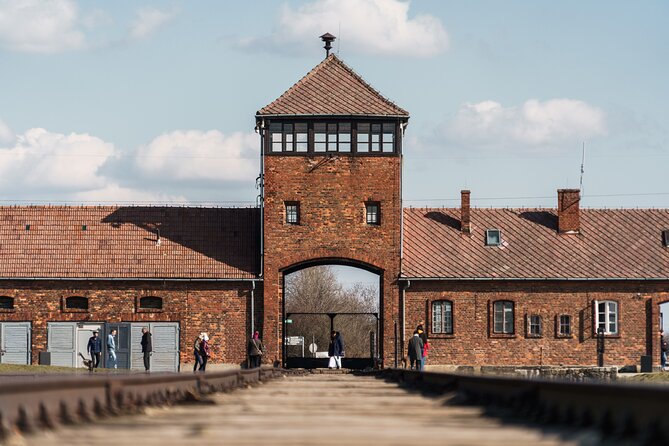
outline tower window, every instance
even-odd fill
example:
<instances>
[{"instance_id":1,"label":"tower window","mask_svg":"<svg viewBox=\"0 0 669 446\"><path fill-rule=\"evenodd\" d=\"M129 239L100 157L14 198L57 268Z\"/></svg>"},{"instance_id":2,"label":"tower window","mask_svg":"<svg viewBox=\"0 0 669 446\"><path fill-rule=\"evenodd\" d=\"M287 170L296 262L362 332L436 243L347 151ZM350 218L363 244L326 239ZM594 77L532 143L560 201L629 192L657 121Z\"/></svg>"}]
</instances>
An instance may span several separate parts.
<instances>
[{"instance_id":1,"label":"tower window","mask_svg":"<svg viewBox=\"0 0 669 446\"><path fill-rule=\"evenodd\" d=\"M285 210L286 222L287 224L298 225L299 223L299 202L285 202Z\"/></svg>"},{"instance_id":2,"label":"tower window","mask_svg":"<svg viewBox=\"0 0 669 446\"><path fill-rule=\"evenodd\" d=\"M273 152L306 152L308 148L308 132L306 123L286 123L274 122L269 125L271 150Z\"/></svg>"},{"instance_id":3,"label":"tower window","mask_svg":"<svg viewBox=\"0 0 669 446\"><path fill-rule=\"evenodd\" d=\"M366 210L366 223L369 225L380 225L380 202L368 202L365 204Z\"/></svg>"}]
</instances>

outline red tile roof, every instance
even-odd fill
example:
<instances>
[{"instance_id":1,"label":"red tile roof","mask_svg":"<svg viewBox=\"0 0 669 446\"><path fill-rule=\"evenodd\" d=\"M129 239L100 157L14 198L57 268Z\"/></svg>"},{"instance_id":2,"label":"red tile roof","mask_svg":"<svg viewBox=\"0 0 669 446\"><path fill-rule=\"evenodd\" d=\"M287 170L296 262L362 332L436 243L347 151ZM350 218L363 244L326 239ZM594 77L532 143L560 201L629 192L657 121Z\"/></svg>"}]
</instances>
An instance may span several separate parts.
<instances>
[{"instance_id":1,"label":"red tile roof","mask_svg":"<svg viewBox=\"0 0 669 446\"><path fill-rule=\"evenodd\" d=\"M646 278L669 279L669 249L662 245L662 230L669 229L669 210L607 210L581 209L581 235L561 235L557 233L557 211L552 209L471 209L472 232L470 236L460 233L460 209L404 209L403 276L417 278L452 278L456 279L479 278L511 279L546 278L573 279L615 278L634 279ZM501 229L503 242L502 246L484 246L485 229Z\"/></svg>"},{"instance_id":2,"label":"red tile roof","mask_svg":"<svg viewBox=\"0 0 669 446\"><path fill-rule=\"evenodd\" d=\"M271 115L344 115L391 116L408 117L409 113L381 95L335 55L330 55L277 99L257 112L258 116Z\"/></svg>"},{"instance_id":3,"label":"red tile roof","mask_svg":"<svg viewBox=\"0 0 669 446\"><path fill-rule=\"evenodd\" d=\"M129 278L240 279L257 277L259 253L259 209L191 208L167 207L58 207L31 206L27 207L0 207L0 278ZM157 244L157 229L160 229L160 245Z\"/></svg>"}]
</instances>

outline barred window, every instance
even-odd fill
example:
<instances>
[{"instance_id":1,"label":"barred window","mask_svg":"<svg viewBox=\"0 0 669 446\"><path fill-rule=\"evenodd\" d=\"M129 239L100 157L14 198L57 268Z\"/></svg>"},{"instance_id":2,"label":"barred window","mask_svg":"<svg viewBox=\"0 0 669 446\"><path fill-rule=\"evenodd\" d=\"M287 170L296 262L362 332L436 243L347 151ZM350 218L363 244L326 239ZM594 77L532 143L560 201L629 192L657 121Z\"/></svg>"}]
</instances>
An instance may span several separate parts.
<instances>
[{"instance_id":1,"label":"barred window","mask_svg":"<svg viewBox=\"0 0 669 446\"><path fill-rule=\"evenodd\" d=\"M432 333L439 334L453 334L453 323L452 302L447 300L442 300L440 301L436 301L432 303Z\"/></svg>"},{"instance_id":2,"label":"barred window","mask_svg":"<svg viewBox=\"0 0 669 446\"><path fill-rule=\"evenodd\" d=\"M286 222L287 224L298 225L299 223L299 202L285 202L285 208Z\"/></svg>"},{"instance_id":3,"label":"barred window","mask_svg":"<svg viewBox=\"0 0 669 446\"><path fill-rule=\"evenodd\" d=\"M14 308L14 298L6 296L0 296L0 310L13 310Z\"/></svg>"},{"instance_id":4,"label":"barred window","mask_svg":"<svg viewBox=\"0 0 669 446\"><path fill-rule=\"evenodd\" d=\"M514 334L514 303L511 301L496 301L493 305L493 333L500 334Z\"/></svg>"},{"instance_id":5,"label":"barred window","mask_svg":"<svg viewBox=\"0 0 669 446\"><path fill-rule=\"evenodd\" d=\"M528 315L528 336L533 337L541 337L543 334L542 318L538 315Z\"/></svg>"},{"instance_id":6,"label":"barred window","mask_svg":"<svg viewBox=\"0 0 669 446\"><path fill-rule=\"evenodd\" d=\"M559 336L571 336L572 332L571 325L571 315L560 315L558 319L558 332Z\"/></svg>"},{"instance_id":7,"label":"barred window","mask_svg":"<svg viewBox=\"0 0 669 446\"><path fill-rule=\"evenodd\" d=\"M365 206L366 206L366 223L369 225L380 225L380 206L379 202L367 202Z\"/></svg>"}]
</instances>

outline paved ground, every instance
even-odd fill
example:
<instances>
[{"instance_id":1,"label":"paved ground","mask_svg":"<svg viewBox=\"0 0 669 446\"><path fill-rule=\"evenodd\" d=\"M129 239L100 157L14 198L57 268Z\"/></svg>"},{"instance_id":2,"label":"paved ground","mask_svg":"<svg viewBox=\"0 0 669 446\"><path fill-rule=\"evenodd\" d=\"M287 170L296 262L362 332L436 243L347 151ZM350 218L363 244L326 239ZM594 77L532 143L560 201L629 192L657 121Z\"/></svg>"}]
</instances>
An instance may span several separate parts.
<instances>
[{"instance_id":1,"label":"paved ground","mask_svg":"<svg viewBox=\"0 0 669 446\"><path fill-rule=\"evenodd\" d=\"M480 408L449 405L448 398L427 398L415 393L408 393L394 385L374 378L324 374L279 379L256 387L213 396L213 405L187 405L148 410L144 415L108 419L94 424L66 428L23 438L15 438L12 444L42 445L135 445L139 446L187 444L294 445L433 445L438 444L461 445L519 445L598 444L597 435L588 432L576 434L563 431L547 431L520 425L503 425L499 420L482 416Z\"/></svg>"}]
</instances>

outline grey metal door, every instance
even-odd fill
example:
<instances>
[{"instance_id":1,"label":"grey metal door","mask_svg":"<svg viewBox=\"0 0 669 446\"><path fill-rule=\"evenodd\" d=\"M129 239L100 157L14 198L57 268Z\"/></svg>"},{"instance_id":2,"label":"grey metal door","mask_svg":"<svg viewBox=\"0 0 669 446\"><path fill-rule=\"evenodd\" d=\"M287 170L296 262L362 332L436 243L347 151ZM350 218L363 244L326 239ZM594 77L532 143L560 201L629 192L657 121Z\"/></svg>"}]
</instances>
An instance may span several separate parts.
<instances>
[{"instance_id":1,"label":"grey metal door","mask_svg":"<svg viewBox=\"0 0 669 446\"><path fill-rule=\"evenodd\" d=\"M131 327L129 323L113 323L107 324L106 331L107 335L109 335L113 329L117 330L117 333L115 337L117 368L122 369L130 369L130 331ZM106 337L104 341L106 343Z\"/></svg>"},{"instance_id":2,"label":"grey metal door","mask_svg":"<svg viewBox=\"0 0 669 446\"><path fill-rule=\"evenodd\" d=\"M76 338L77 324L74 322L49 322L47 325L47 351L51 353L51 365L70 367L76 367Z\"/></svg>"},{"instance_id":3,"label":"grey metal door","mask_svg":"<svg viewBox=\"0 0 669 446\"><path fill-rule=\"evenodd\" d=\"M0 355L0 363L26 365L31 363L31 322L5 322L0 324L0 350L2 350L2 355Z\"/></svg>"},{"instance_id":4,"label":"grey metal door","mask_svg":"<svg viewBox=\"0 0 669 446\"><path fill-rule=\"evenodd\" d=\"M144 370L143 357L141 350L142 327L148 327L152 335L152 353L150 367L150 371L164 371L175 372L179 370L179 323L175 322L157 322L153 323L134 323L130 324L130 357L131 359L130 368L134 370Z\"/></svg>"}]
</instances>

